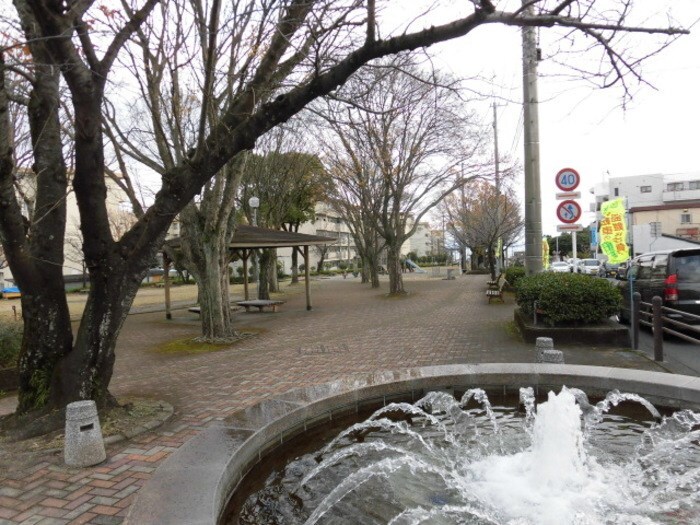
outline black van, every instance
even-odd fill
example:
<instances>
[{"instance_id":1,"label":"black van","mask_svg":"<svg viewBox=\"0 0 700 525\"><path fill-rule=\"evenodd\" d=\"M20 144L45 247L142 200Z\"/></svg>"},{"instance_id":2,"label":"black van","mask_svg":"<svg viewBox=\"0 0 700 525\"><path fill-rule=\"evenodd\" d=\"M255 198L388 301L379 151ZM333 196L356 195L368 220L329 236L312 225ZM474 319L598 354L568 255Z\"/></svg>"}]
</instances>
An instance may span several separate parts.
<instances>
[{"instance_id":1,"label":"black van","mask_svg":"<svg viewBox=\"0 0 700 525\"><path fill-rule=\"evenodd\" d=\"M622 308L619 314L620 322L629 322L631 316L630 312L631 294L639 291L643 302L651 303L653 296L660 296L663 300L663 305L678 310L700 316L700 248L661 251L646 253L636 257L630 263L626 274L618 276L623 297ZM678 314L668 313L667 317L674 318L689 324L698 324L700 321Z\"/></svg>"}]
</instances>

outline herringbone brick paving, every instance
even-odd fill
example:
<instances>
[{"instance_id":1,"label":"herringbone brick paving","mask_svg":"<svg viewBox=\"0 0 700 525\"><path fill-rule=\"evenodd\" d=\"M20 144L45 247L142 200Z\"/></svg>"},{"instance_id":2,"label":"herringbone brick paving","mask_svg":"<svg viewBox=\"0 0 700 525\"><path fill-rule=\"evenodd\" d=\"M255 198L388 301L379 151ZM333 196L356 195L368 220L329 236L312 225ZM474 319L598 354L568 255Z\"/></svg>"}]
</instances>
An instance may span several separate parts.
<instances>
[{"instance_id":1,"label":"herringbone brick paving","mask_svg":"<svg viewBox=\"0 0 700 525\"><path fill-rule=\"evenodd\" d=\"M115 395L147 397L168 401L176 408L173 419L159 429L108 447L108 460L95 468L73 469L63 466L61 454L29 452L0 458L0 523L44 524L115 524L123 521L135 496L161 462L170 454L206 426L266 397L300 386L325 382L352 374L425 365L477 362L532 362L534 349L518 340L512 329L512 298L506 298L506 304L486 304L484 276L464 276L452 281L411 274L406 276L407 297L387 298L384 290L373 290L355 279L314 281L312 291L314 310L305 311L303 293L292 293L280 313L237 313L238 326L258 334L221 351L194 355L161 354L153 350L164 342L196 336L199 331L198 318L184 310L175 312L174 319L166 322L161 312L129 316L119 339L115 372L110 389ZM564 349L567 362L656 369L653 363L631 352L572 347Z\"/></svg>"}]
</instances>

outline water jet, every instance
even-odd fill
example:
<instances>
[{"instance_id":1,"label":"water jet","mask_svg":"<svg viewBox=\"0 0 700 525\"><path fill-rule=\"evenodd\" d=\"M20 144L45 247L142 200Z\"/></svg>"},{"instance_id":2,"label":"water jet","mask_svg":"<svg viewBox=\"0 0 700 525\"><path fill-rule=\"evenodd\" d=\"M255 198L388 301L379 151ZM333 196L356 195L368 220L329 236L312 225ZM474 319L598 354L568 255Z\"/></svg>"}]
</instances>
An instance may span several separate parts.
<instances>
[{"instance_id":1,"label":"water jet","mask_svg":"<svg viewBox=\"0 0 700 525\"><path fill-rule=\"evenodd\" d=\"M141 491L129 514L128 523L218 523L230 496L254 466L285 443L307 432L353 413L378 409L396 412L396 404L414 403L433 391L446 395L442 409L433 414L435 397L416 406L426 414L410 413L410 417L427 419L428 434L444 435L441 426L453 426L460 414L444 403L450 396L458 402L454 394L470 392L472 398L483 395L478 408L456 407L463 411L478 410L482 415L463 417L482 418L491 425L491 416L502 431L467 438L474 448L497 448L502 432L527 419L527 414L512 418L488 413L482 401L487 398L494 402L500 396L519 395L521 387L532 387L534 396L543 395L551 390L567 401L567 405L581 422L600 404L583 402L582 393L614 403L608 396L611 391L632 392L657 406L699 411L700 407L700 378L633 370L583 366L535 364L483 364L427 367L354 376L327 384L290 391L228 418L219 426L210 427L188 442L165 462ZM504 476L526 471L522 465L537 464L541 469L524 477L530 484L553 490L567 488L569 495L594 494L600 471L593 470L593 482L583 482L577 472L605 459L576 452L580 438L569 434L564 458L572 465L573 471L559 472L562 457L543 459L538 448L526 432L513 438L515 446L512 453L471 458L468 479L475 480L474 489L492 486L499 480L488 476ZM424 498L416 504L394 512L389 523L437 523L470 513L478 520L463 523L500 523L492 520L508 518L514 523L529 523L527 515L507 510L512 507L528 508L528 498L546 500L539 508L557 511L556 503L572 501L545 491L506 502L496 501L506 495L484 489L475 500L459 500L453 485L434 490L427 496L406 496L412 492L397 485L396 492L409 498ZM394 453L383 459L382 468L399 473L413 467L402 462L401 455ZM426 462L421 480L441 481L445 475ZM322 523L327 510L310 509L303 517L308 523ZM685 461L690 474L680 478L677 485L682 488L682 479L695 479L695 466ZM594 438L594 443L611 442L615 453L615 440L607 439L604 432ZM389 448L403 445L385 443L371 446ZM478 507L473 501L490 501L489 506ZM590 498L592 511L599 510L595 498ZM588 523L585 517L575 517L575 523ZM311 484L317 475L303 474ZM535 406L525 398L524 407ZM353 523L363 523L352 515ZM531 429L533 435L537 432L534 423ZM660 480L665 474L656 470ZM382 419L381 412L372 421ZM321 464L329 454L322 454ZM587 501L578 499L575 506ZM335 450L331 454L348 454ZM657 415L650 414L652 423Z\"/></svg>"}]
</instances>

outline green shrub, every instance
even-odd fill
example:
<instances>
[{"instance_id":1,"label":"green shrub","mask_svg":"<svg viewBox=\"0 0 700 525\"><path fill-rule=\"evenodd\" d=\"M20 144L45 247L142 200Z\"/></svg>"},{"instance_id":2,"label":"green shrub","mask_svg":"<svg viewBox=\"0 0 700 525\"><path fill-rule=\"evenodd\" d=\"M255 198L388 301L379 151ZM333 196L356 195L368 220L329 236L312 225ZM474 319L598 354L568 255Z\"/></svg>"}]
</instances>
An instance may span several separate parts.
<instances>
[{"instance_id":1,"label":"green shrub","mask_svg":"<svg viewBox=\"0 0 700 525\"><path fill-rule=\"evenodd\" d=\"M18 359L20 351L23 329L23 323L15 321L0 321L0 368L12 368L17 366Z\"/></svg>"},{"instance_id":2,"label":"green shrub","mask_svg":"<svg viewBox=\"0 0 700 525\"><path fill-rule=\"evenodd\" d=\"M505 269L505 280L515 289L519 280L526 275L526 270L522 267L516 266L512 266Z\"/></svg>"},{"instance_id":3,"label":"green shrub","mask_svg":"<svg viewBox=\"0 0 700 525\"><path fill-rule=\"evenodd\" d=\"M533 306L534 301L538 301L538 308L543 312L545 322L551 326L592 324L597 323L619 312L621 297L619 289L606 280L578 274L552 273L548 272L520 278L516 292L516 302L524 313L530 316L534 315Z\"/></svg>"}]
</instances>

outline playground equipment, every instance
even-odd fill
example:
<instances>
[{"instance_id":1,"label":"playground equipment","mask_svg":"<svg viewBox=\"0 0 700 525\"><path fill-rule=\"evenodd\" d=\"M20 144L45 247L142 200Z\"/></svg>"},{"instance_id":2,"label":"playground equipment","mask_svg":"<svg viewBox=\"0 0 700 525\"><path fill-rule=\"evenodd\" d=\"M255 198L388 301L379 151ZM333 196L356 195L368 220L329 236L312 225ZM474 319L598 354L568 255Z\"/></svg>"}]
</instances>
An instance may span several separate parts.
<instances>
[{"instance_id":1,"label":"playground equipment","mask_svg":"<svg viewBox=\"0 0 700 525\"><path fill-rule=\"evenodd\" d=\"M408 268L412 271L414 271L418 273L426 273L426 271L418 266L418 265L411 260L410 259L406 259L405 263L407 267Z\"/></svg>"}]
</instances>

